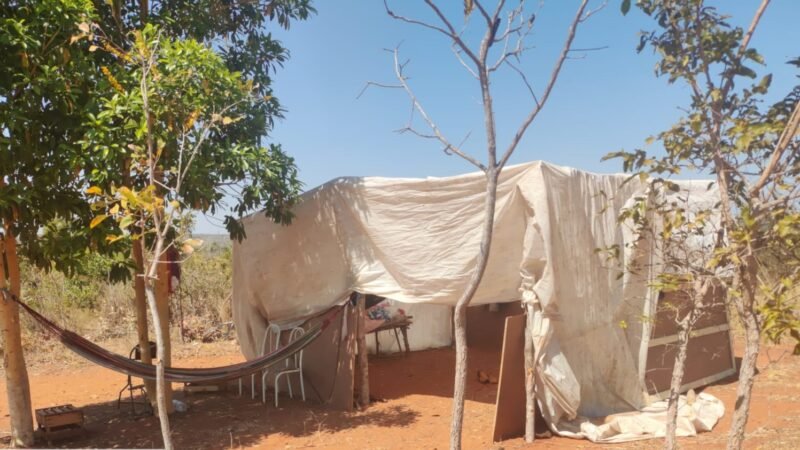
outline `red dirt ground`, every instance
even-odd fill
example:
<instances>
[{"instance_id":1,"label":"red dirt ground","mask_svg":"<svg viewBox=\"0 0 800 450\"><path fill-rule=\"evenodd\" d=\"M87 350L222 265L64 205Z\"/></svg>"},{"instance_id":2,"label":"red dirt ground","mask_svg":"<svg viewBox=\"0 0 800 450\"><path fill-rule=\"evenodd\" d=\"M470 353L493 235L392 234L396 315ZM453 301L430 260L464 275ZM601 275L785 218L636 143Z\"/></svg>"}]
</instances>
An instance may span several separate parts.
<instances>
[{"instance_id":1,"label":"red dirt ground","mask_svg":"<svg viewBox=\"0 0 800 450\"><path fill-rule=\"evenodd\" d=\"M175 395L189 404L189 412L174 414L171 418L176 448L185 449L254 448L299 448L303 447L388 449L447 448L453 376L452 368L453 352L448 348L411 353L409 357L372 358L370 365L371 389L375 397L385 400L374 404L365 411L348 413L334 411L283 398L280 410L251 399L248 394L241 398L234 391L184 396L180 391ZM127 406L116 409L117 392L126 383L123 376L102 368L76 363L47 362L33 367L30 376L34 408L70 403L85 409L88 434L53 443L67 448L76 447L153 448L161 445L158 422L154 417L132 417ZM768 347L762 352L749 425L748 448L800 448L800 358L791 356L789 347ZM470 379L467 396L464 438L464 448L518 448L526 446L520 438L494 445L490 439L493 417L496 386L479 384L473 375L478 368L496 375L499 363L495 356L474 354L470 361ZM725 380L706 390L724 401L727 409L725 416L713 432L680 440L684 448L724 448L736 388L734 380ZM176 351L176 365L201 367L228 364L242 359L234 343L193 346ZM536 448L598 448L595 444L562 438L537 439ZM8 443L9 421L5 395L0 395L0 445ZM661 441L652 440L602 448L656 448L662 445ZM0 392L5 392L5 385L0 380Z\"/></svg>"}]
</instances>

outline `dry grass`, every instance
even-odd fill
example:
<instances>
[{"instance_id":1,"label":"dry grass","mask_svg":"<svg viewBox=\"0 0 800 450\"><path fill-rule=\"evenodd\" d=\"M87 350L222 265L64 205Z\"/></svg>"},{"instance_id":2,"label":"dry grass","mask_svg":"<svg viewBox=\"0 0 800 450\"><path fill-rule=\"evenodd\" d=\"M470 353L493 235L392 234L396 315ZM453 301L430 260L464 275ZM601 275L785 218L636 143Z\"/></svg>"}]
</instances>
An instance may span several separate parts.
<instances>
[{"instance_id":1,"label":"dry grass","mask_svg":"<svg viewBox=\"0 0 800 450\"><path fill-rule=\"evenodd\" d=\"M136 341L132 282L114 283L107 280L102 271L102 264L91 263L87 273L70 277L55 271L46 272L23 264L22 299L45 316L62 326L123 355L127 355ZM172 298L171 312L172 340L175 354L192 349L192 342L202 340L210 341L233 338L229 324L231 320L230 298L231 282L230 246L213 244L208 248L197 252L183 264L180 287ZM28 361L32 367L56 364L70 366L82 365L81 359L64 348L59 342L43 331L30 317L22 313L23 343Z\"/></svg>"}]
</instances>

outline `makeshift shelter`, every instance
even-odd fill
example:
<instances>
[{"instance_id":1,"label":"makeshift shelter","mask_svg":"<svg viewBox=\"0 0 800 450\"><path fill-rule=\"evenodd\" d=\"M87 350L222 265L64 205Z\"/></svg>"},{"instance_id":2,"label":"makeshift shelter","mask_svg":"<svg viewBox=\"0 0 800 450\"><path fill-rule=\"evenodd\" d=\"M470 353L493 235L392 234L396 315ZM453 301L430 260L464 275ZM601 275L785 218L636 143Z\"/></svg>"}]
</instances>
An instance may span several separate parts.
<instances>
[{"instance_id":1,"label":"makeshift shelter","mask_svg":"<svg viewBox=\"0 0 800 450\"><path fill-rule=\"evenodd\" d=\"M655 322L641 318L654 315L658 294L647 287L658 261L649 246L628 246L640 237L617 221L620 211L638 199L650 195L651 186L627 175L600 175L537 161L505 168L498 184L494 235L488 267L471 305L502 304L522 301L536 306L537 400L542 413L554 431L608 442L652 436L659 431L651 423L626 416L624 427L595 427L584 417L600 417L648 408L647 373ZM481 172L454 177L421 179L365 178L338 178L302 195L291 226L276 225L259 213L243 219L247 238L233 247L233 312L242 352L251 359L269 321L284 323L300 321L324 311L356 292L378 295L412 305L407 311L418 319L411 339L413 349L450 343L450 310L464 289L476 260L483 216L485 179ZM327 360L312 368L319 381L352 388L353 338L346 316L329 339L319 339L306 351ZM710 205L719 198L708 182L679 182L680 192L669 194L691 205ZM682 435L713 425L722 413L719 402L704 395L694 406L703 422L681 421ZM616 245L622 250L623 265L637 259L650 269L620 276L619 265L597 250ZM703 375L705 382L729 374L733 361L729 353L721 372ZM729 347L727 328L715 325Z\"/></svg>"}]
</instances>

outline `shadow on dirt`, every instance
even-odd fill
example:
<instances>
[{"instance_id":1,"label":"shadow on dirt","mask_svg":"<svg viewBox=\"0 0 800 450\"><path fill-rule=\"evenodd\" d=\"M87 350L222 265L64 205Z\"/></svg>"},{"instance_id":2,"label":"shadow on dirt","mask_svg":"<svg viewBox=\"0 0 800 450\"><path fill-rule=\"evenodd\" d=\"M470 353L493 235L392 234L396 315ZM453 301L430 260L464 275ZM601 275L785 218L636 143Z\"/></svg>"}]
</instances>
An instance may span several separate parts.
<instances>
[{"instance_id":1,"label":"shadow on dirt","mask_svg":"<svg viewBox=\"0 0 800 450\"><path fill-rule=\"evenodd\" d=\"M331 433L346 429L352 429L367 425L371 427L407 427L418 421L419 413L401 405L389 406L376 405L362 412L335 411L319 405L286 398L281 399L281 407L276 409L272 403L266 405L247 396L239 397L233 388L225 392L197 394L185 396L178 390L174 397L188 404L188 412L174 413L170 417L175 448L212 449L268 444L268 437L273 434L312 438L322 433ZM38 430L36 448L162 448L159 421L155 415L132 414L129 404L123 402L119 410L115 399L111 401L82 405L86 422L86 433L73 433L60 439L55 439L49 446ZM5 436L0 444L8 444L9 437Z\"/></svg>"}]
</instances>

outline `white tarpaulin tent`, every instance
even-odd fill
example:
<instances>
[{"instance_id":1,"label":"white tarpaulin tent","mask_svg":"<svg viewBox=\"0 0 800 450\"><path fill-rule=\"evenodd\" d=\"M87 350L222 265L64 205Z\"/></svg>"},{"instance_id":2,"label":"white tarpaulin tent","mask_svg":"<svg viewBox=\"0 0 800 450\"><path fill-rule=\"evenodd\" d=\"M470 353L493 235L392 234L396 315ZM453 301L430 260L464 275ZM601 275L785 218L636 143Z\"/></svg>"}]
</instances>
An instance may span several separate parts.
<instances>
[{"instance_id":1,"label":"white tarpaulin tent","mask_svg":"<svg viewBox=\"0 0 800 450\"><path fill-rule=\"evenodd\" d=\"M646 391L642 377L649 336L648 322L640 320L654 302L647 286L649 273L619 277L619 265L597 250L614 245L626 248L623 258L651 258L646 249L633 250L627 245L637 238L616 220L621 210L637 197L647 195L648 186L625 175L600 175L538 162L504 168L498 187L495 231L488 267L472 305L520 301L536 304L538 397L542 412L555 429L581 434L580 417L597 417L646 408ZM302 195L292 226L278 226L259 213L243 220L248 239L234 245L233 288L233 312L242 350L249 359L255 356L256 343L263 334L267 319L283 323L321 312L354 291L378 295L406 303L454 305L465 286L477 258L483 213L485 178L479 173L444 178L400 179L370 177L336 179ZM684 198L705 204L715 201L707 182L681 182ZM607 441L630 439L631 434L583 430L582 436ZM658 431L645 426L638 438L655 435ZM682 430L682 434L693 434L695 428Z\"/></svg>"}]
</instances>

